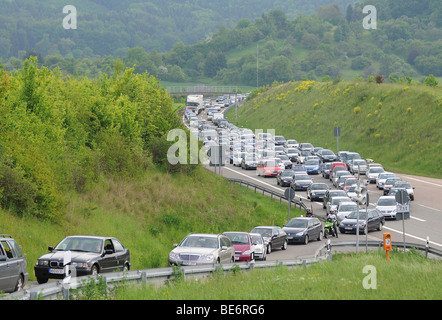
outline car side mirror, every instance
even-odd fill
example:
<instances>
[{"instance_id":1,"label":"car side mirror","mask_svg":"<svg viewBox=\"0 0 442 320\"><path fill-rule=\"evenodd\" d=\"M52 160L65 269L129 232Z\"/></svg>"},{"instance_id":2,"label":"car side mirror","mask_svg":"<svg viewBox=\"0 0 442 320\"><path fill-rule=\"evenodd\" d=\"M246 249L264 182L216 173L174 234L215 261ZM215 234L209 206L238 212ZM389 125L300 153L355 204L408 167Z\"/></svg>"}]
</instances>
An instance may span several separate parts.
<instances>
[{"instance_id":1,"label":"car side mirror","mask_svg":"<svg viewBox=\"0 0 442 320\"><path fill-rule=\"evenodd\" d=\"M222 246L221 248L222 250L226 250L229 248L226 246Z\"/></svg>"},{"instance_id":2,"label":"car side mirror","mask_svg":"<svg viewBox=\"0 0 442 320\"><path fill-rule=\"evenodd\" d=\"M51 246L49 246L48 249L49 252L51 252L55 249Z\"/></svg>"},{"instance_id":3,"label":"car side mirror","mask_svg":"<svg viewBox=\"0 0 442 320\"><path fill-rule=\"evenodd\" d=\"M113 250L111 249L105 249L104 251L104 255L113 254Z\"/></svg>"}]
</instances>

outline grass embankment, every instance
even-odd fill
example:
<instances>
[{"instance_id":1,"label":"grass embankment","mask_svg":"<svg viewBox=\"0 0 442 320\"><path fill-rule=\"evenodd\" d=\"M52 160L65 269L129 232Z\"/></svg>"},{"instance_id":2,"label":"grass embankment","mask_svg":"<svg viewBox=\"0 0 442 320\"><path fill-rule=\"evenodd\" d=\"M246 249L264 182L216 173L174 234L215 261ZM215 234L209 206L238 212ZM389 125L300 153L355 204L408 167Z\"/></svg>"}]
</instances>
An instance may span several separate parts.
<instances>
[{"instance_id":1,"label":"grass embankment","mask_svg":"<svg viewBox=\"0 0 442 320\"><path fill-rule=\"evenodd\" d=\"M2 233L11 234L17 240L25 254L31 281L35 279L33 267L38 257L47 252L47 246L54 246L66 236L79 234L113 236L119 239L131 252L132 269L166 267L168 263L168 255L174 243L179 243L189 232L221 233L225 231L248 231L259 224L282 225L286 218L286 206L238 185L232 184L199 166L191 176L183 174L167 174L160 170L152 168L141 178L126 180L105 179L87 193L65 193L67 207L66 212L62 219L57 222L51 222L32 217L21 217L5 211L0 212L0 224Z\"/></svg>"},{"instance_id":2,"label":"grass embankment","mask_svg":"<svg viewBox=\"0 0 442 320\"><path fill-rule=\"evenodd\" d=\"M254 129L275 129L276 134L295 139L299 142L310 142L314 145L337 151L337 141L333 134L333 127L341 127L341 136L339 142L339 149L359 152L363 158L371 158L383 164L386 169L397 172L442 178L442 161L440 155L442 144L442 88L438 87L434 88L421 85L414 85L360 82L347 82L343 81L327 82L304 81L278 84L265 88L258 89L256 93L238 109L238 125ZM234 111L230 111L228 117L233 123L235 119Z\"/></svg>"},{"instance_id":3,"label":"grass embankment","mask_svg":"<svg viewBox=\"0 0 442 320\"><path fill-rule=\"evenodd\" d=\"M398 250L390 252L390 261L386 261L385 252L381 250L367 253L353 254L334 254L332 262L326 261L311 265L306 268L300 267L290 269L286 267L281 267L248 271L230 272L226 275L219 273L204 280L173 281L160 287L156 285L132 286L121 286L116 292L117 299L144 300L176 300L180 299L193 300L205 299L210 300L276 300L287 299L291 300L336 299L378 300L383 299L442 299L441 284L442 286L441 261L427 259L417 252L412 251L404 254ZM371 266L364 271L365 266Z\"/></svg>"}]
</instances>

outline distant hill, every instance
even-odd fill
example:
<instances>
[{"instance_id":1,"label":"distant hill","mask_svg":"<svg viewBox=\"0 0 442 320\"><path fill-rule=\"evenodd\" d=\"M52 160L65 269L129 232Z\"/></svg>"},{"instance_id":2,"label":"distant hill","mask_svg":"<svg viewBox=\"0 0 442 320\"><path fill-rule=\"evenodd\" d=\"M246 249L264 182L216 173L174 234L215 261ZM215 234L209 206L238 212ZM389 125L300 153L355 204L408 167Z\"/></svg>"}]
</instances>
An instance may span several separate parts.
<instances>
[{"instance_id":1,"label":"distant hill","mask_svg":"<svg viewBox=\"0 0 442 320\"><path fill-rule=\"evenodd\" d=\"M256 8L246 15L253 16L265 8L260 6L269 3L265 1L255 1L247 6L248 1L237 2L225 0L225 8L216 7L212 2L200 6L223 15L218 19L210 19L217 22L231 21L231 27L224 23L211 29L216 23L203 23L204 19L175 20L169 24L170 34L179 35L176 31L179 20L184 26L190 20L193 27L187 27L179 30L196 32L200 26L206 25L206 36L196 43L186 44L185 40L171 41L172 48L165 52L147 49L154 43L150 40L136 39L127 44L128 39L136 35L138 30L144 25L140 22L121 43L114 32L126 32L128 27L118 26L122 18L111 19L115 26L104 24L100 17L99 28L91 27L99 20L95 19L77 23L92 23L90 28L80 32L91 32L90 36L62 40L57 46L57 50L44 52L50 45L38 46L23 53L24 57L35 55L39 57L40 63L52 69L58 67L65 73L96 78L104 72L111 76L116 65L135 66L135 73L147 72L164 81L176 83L204 83L231 84L253 87L271 84L275 81L344 79L352 80L383 75L386 82L422 81L431 74L442 81L442 7L439 0L404 0L400 2L393 0L368 0L343 6L321 2L307 2L316 4L325 3L310 14L297 15L292 2L274 1L274 8L286 3L288 8L269 10L253 19L241 17L240 8ZM363 7L369 3L377 8L377 29L363 29ZM22 59L11 58L3 64L6 70L10 71L21 68ZM157 35L164 34L159 26L155 32L146 32L145 35ZM103 18L110 8L115 9L110 1L103 10ZM97 35L97 30L105 30L109 38ZM132 13L136 4L144 4L136 1L129 6ZM229 8L236 8L237 12L225 15ZM160 43L167 43L168 36L162 36ZM187 7L192 8L200 1L196 1ZM121 8L122 16L126 15L126 9ZM137 15L130 14L131 18L137 20ZM164 4L158 4L158 8L166 8ZM78 11L83 11L79 0ZM189 16L196 15L190 8ZM65 34L75 34L72 29ZM60 50L63 44L66 51ZM213 34L209 30L217 30Z\"/></svg>"},{"instance_id":2,"label":"distant hill","mask_svg":"<svg viewBox=\"0 0 442 320\"><path fill-rule=\"evenodd\" d=\"M49 0L42 1L28 0L0 0L0 57L5 61L11 57L20 57L22 51L34 50L44 56L52 54L71 55L75 58L102 56L107 55L122 56L128 48L139 46L149 52L154 49L161 52L170 50L177 42L192 44L211 35L222 25L232 27L242 18L255 19L271 9L283 9L289 17L313 13L318 7L335 2L343 8L356 0L201 0L186 1L182 0L132 0L128 1L114 0L77 0L73 1ZM67 4L74 5L77 11L77 30L65 30L61 24L66 15L62 10Z\"/></svg>"}]
</instances>

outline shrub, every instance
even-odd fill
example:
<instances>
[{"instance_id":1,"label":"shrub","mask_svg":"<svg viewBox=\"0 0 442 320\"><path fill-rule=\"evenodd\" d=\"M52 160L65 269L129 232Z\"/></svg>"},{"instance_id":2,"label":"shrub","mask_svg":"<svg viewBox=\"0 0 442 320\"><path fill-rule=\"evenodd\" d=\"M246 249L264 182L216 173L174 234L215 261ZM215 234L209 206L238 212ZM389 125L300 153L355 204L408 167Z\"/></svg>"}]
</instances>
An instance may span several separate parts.
<instances>
[{"instance_id":1,"label":"shrub","mask_svg":"<svg viewBox=\"0 0 442 320\"><path fill-rule=\"evenodd\" d=\"M384 76L382 75L377 75L376 78L376 83L380 84L384 82Z\"/></svg>"}]
</instances>

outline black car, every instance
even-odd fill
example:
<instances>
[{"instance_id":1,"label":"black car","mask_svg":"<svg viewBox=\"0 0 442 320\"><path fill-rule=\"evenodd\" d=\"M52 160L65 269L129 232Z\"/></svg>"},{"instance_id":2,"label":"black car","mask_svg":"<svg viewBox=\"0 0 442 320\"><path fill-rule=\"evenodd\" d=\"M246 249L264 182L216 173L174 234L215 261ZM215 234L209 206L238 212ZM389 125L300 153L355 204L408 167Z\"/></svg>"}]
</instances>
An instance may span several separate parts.
<instances>
[{"instance_id":1,"label":"black car","mask_svg":"<svg viewBox=\"0 0 442 320\"><path fill-rule=\"evenodd\" d=\"M312 217L298 217L290 220L283 228L288 237L288 242L297 242L307 244L311 238L312 239L322 240L323 234L324 234L323 227L321 223L318 218Z\"/></svg>"},{"instance_id":2,"label":"black car","mask_svg":"<svg viewBox=\"0 0 442 320\"><path fill-rule=\"evenodd\" d=\"M296 173L294 178L291 183L291 188L295 190L295 191L300 190L307 190L308 187L313 183L312 179L307 175L309 174L300 173Z\"/></svg>"},{"instance_id":3,"label":"black car","mask_svg":"<svg viewBox=\"0 0 442 320\"><path fill-rule=\"evenodd\" d=\"M359 212L359 233L365 234L371 230L377 230L381 231L385 222L385 218L383 214L379 210L375 209L360 209ZM339 224L339 228L341 233L350 232L356 232L356 228L357 220L358 214L357 216L358 211L353 211Z\"/></svg>"},{"instance_id":4,"label":"black car","mask_svg":"<svg viewBox=\"0 0 442 320\"><path fill-rule=\"evenodd\" d=\"M327 203L331 201L334 196L347 196L347 194L344 190L330 189L324 194L323 201L323 209L327 209L326 208Z\"/></svg>"},{"instance_id":5,"label":"black car","mask_svg":"<svg viewBox=\"0 0 442 320\"><path fill-rule=\"evenodd\" d=\"M311 200L312 201L316 199L321 200L321 202L325 194L329 189L328 185L324 183L312 183L307 189L307 198Z\"/></svg>"},{"instance_id":6,"label":"black car","mask_svg":"<svg viewBox=\"0 0 442 320\"><path fill-rule=\"evenodd\" d=\"M329 149L321 149L323 150L319 150L317 154L323 163L324 162L332 162L337 160L337 157L335 153Z\"/></svg>"},{"instance_id":7,"label":"black car","mask_svg":"<svg viewBox=\"0 0 442 320\"><path fill-rule=\"evenodd\" d=\"M80 235L76 236L69 236L64 239L54 248L48 246L49 253L43 255L38 259L34 269L38 284L46 283L50 278L57 279L63 279L65 275L63 262L66 252L70 251L71 255L71 266L75 266L76 276L93 275L100 273L118 271L125 271L130 269L130 252L116 239L112 237L90 236L85 236Z\"/></svg>"},{"instance_id":8,"label":"black car","mask_svg":"<svg viewBox=\"0 0 442 320\"><path fill-rule=\"evenodd\" d=\"M296 173L292 170L285 170L279 172L276 178L277 182L278 185L285 186L290 186L291 183L294 178L295 174Z\"/></svg>"},{"instance_id":9,"label":"black car","mask_svg":"<svg viewBox=\"0 0 442 320\"><path fill-rule=\"evenodd\" d=\"M0 234L0 292L11 292L23 290L26 284L28 279L27 264L22 251L20 247L14 239L9 235Z\"/></svg>"},{"instance_id":10,"label":"black car","mask_svg":"<svg viewBox=\"0 0 442 320\"><path fill-rule=\"evenodd\" d=\"M288 242L287 235L284 230L280 227L276 226L258 226L251 230L250 233L259 233L263 237L264 243L267 248L267 253L270 254L274 248L280 248L283 250L287 249Z\"/></svg>"}]
</instances>

